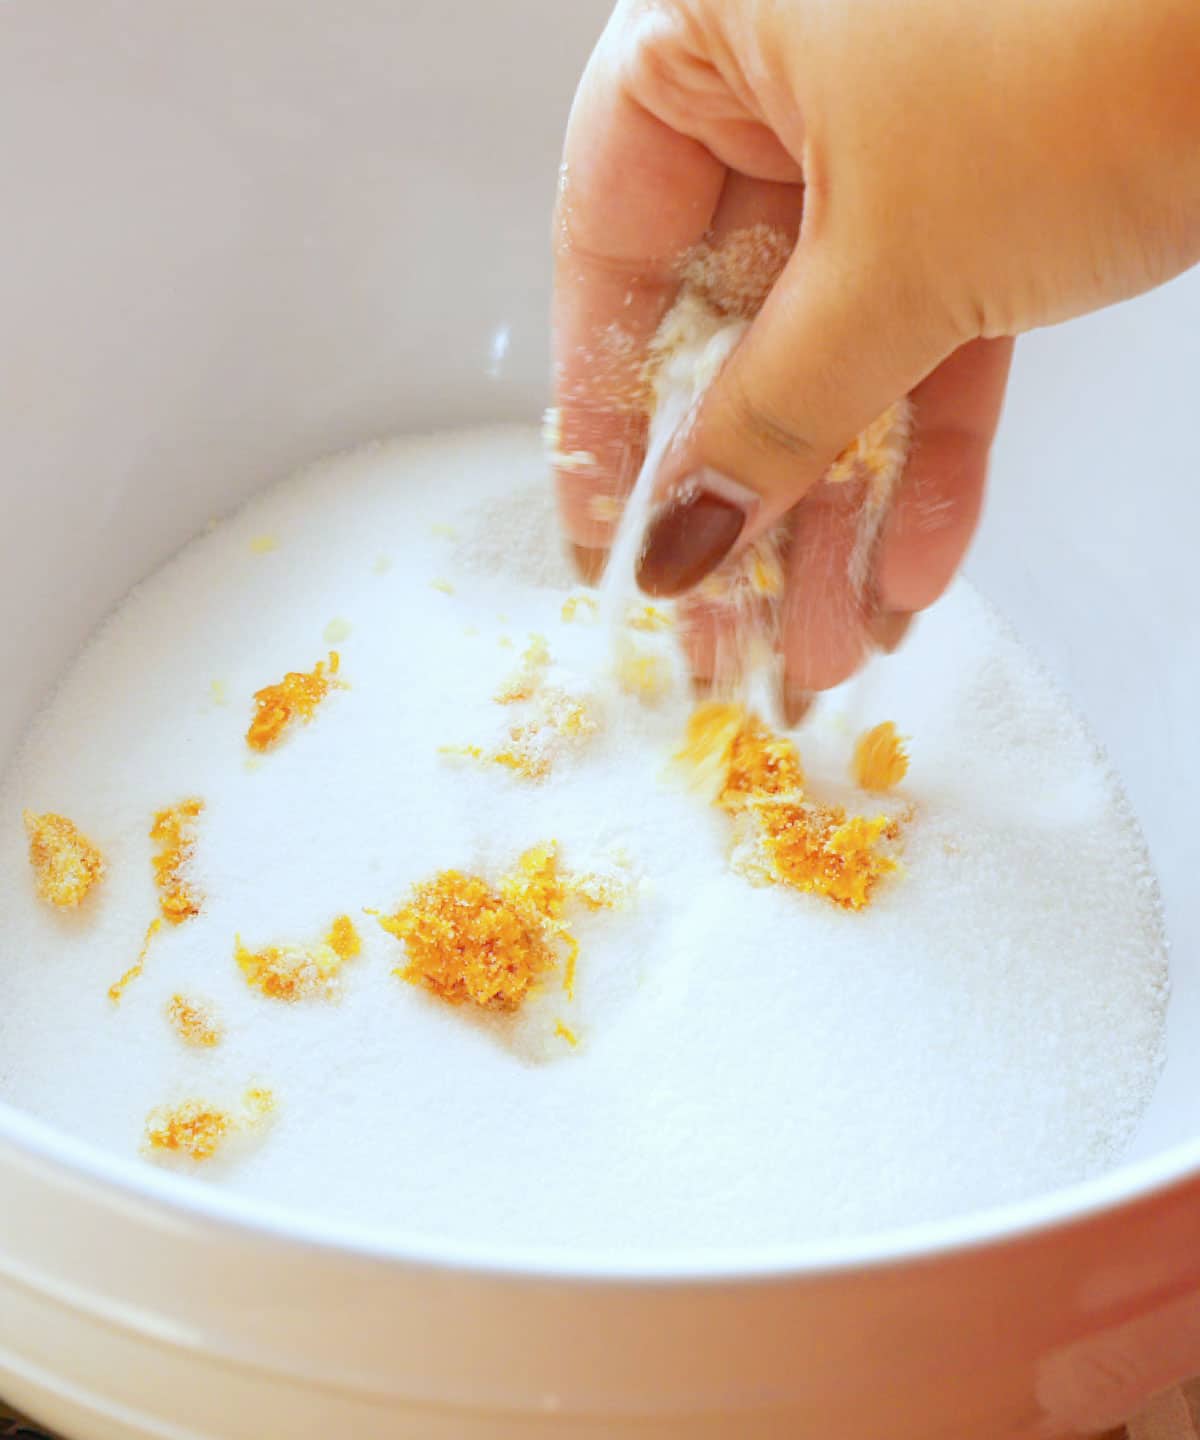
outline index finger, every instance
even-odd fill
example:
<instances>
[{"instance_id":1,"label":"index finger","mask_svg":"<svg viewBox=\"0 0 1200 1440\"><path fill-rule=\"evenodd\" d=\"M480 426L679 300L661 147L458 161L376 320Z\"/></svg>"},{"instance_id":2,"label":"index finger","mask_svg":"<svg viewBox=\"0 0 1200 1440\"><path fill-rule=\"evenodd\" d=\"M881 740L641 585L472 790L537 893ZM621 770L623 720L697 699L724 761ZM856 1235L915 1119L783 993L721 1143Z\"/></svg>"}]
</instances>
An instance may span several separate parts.
<instances>
[{"instance_id":1,"label":"index finger","mask_svg":"<svg viewBox=\"0 0 1200 1440\"><path fill-rule=\"evenodd\" d=\"M637 63L636 41L618 8L584 73L569 121L554 220L555 289L553 315L557 433L553 438L560 509L567 536L577 547L598 552L610 544L621 498L633 484L644 448L646 421L643 371L647 347L678 288L680 258L705 236L721 193L727 168L701 143L671 128L634 99L629 67Z\"/></svg>"}]
</instances>

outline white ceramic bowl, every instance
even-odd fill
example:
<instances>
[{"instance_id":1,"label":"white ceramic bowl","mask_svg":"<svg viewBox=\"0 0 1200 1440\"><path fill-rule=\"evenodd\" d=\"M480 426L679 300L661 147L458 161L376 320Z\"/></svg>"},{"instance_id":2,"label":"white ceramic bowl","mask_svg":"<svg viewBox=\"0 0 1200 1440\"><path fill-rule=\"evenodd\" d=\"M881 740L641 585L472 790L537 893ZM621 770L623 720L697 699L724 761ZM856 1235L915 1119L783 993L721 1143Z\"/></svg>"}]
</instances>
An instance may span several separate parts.
<instances>
[{"instance_id":1,"label":"white ceramic bowl","mask_svg":"<svg viewBox=\"0 0 1200 1440\"><path fill-rule=\"evenodd\" d=\"M1022 344L974 575L1071 687L1120 767L1155 852L1175 946L1169 1065L1127 1165L1103 1178L1017 1207L856 1242L697 1254L686 1265L614 1264L602 1254L474 1253L291 1220L94 1153L0 1106L0 1393L78 1440L264 1440L342 1435L358 1440L821 1435L842 1440L976 1440L1100 1429L1200 1362L1200 886L1197 882L1199 631L1195 593L1200 276L1142 302ZM125 590L216 514L300 461L382 432L540 412L546 375L547 217L569 92L603 14L602 0L351 0L298 6L291 0L9 0L0 10L0 758L84 636Z\"/></svg>"}]
</instances>

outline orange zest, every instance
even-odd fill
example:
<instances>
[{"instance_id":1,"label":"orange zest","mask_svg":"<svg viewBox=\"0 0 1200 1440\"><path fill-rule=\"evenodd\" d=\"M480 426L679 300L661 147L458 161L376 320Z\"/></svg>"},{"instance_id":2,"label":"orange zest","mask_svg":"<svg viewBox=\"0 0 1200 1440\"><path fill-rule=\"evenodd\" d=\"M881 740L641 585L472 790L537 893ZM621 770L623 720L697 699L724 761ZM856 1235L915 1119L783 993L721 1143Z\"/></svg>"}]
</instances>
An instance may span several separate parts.
<instances>
[{"instance_id":1,"label":"orange zest","mask_svg":"<svg viewBox=\"0 0 1200 1440\"><path fill-rule=\"evenodd\" d=\"M716 802L725 811L735 811L747 800L803 793L805 782L804 771L794 743L786 737L775 734L757 716L747 715L735 734L730 748L725 782Z\"/></svg>"},{"instance_id":2,"label":"orange zest","mask_svg":"<svg viewBox=\"0 0 1200 1440\"><path fill-rule=\"evenodd\" d=\"M882 842L900 839L901 822L889 817L849 817L841 806L827 806L796 800L752 804L742 819L741 842L734 850L734 866L750 879L783 885L801 892L818 894L844 909L859 910L869 904L880 879L898 869L896 860L881 849Z\"/></svg>"},{"instance_id":3,"label":"orange zest","mask_svg":"<svg viewBox=\"0 0 1200 1440\"><path fill-rule=\"evenodd\" d=\"M901 821L885 815L873 817L849 816L841 806L822 805L806 797L804 772L797 749L787 737L776 734L762 720L734 705L715 702L699 707L691 717L684 746L677 758L710 795L714 804L734 820L733 868L759 883L780 884L799 891L818 894L841 907L858 911L868 905L881 878L897 869L897 861L884 846L901 838Z\"/></svg>"},{"instance_id":4,"label":"orange zest","mask_svg":"<svg viewBox=\"0 0 1200 1440\"><path fill-rule=\"evenodd\" d=\"M326 937L326 942L342 962L356 957L361 953L362 945L361 937L349 916L344 914L335 918Z\"/></svg>"},{"instance_id":5,"label":"orange zest","mask_svg":"<svg viewBox=\"0 0 1200 1440\"><path fill-rule=\"evenodd\" d=\"M522 655L519 669L499 688L494 697L497 704L508 705L531 699L541 688L545 673L552 661L545 637L539 634L532 634L526 649Z\"/></svg>"},{"instance_id":6,"label":"orange zest","mask_svg":"<svg viewBox=\"0 0 1200 1440\"><path fill-rule=\"evenodd\" d=\"M236 1125L232 1115L201 1100L191 1099L172 1107L160 1107L147 1118L146 1143L148 1150L180 1155L197 1162L212 1159Z\"/></svg>"},{"instance_id":7,"label":"orange zest","mask_svg":"<svg viewBox=\"0 0 1200 1440\"><path fill-rule=\"evenodd\" d=\"M506 768L527 780L540 781L548 777L560 756L585 743L599 727L588 701L545 681L552 659L544 636L533 634L517 668L492 697L499 706L524 706L523 717L510 722L498 744L488 747L476 744L441 747L440 754Z\"/></svg>"},{"instance_id":8,"label":"orange zest","mask_svg":"<svg viewBox=\"0 0 1200 1440\"><path fill-rule=\"evenodd\" d=\"M569 596L563 603L561 610L561 619L567 623L577 622L584 615L594 619L598 614L599 608L597 599L593 595L585 593L577 593Z\"/></svg>"},{"instance_id":9,"label":"orange zest","mask_svg":"<svg viewBox=\"0 0 1200 1440\"><path fill-rule=\"evenodd\" d=\"M860 788L874 792L887 792L903 781L908 771L909 759L903 739L898 735L894 723L889 721L878 725L863 734L856 743L852 768L855 781Z\"/></svg>"},{"instance_id":10,"label":"orange zest","mask_svg":"<svg viewBox=\"0 0 1200 1440\"><path fill-rule=\"evenodd\" d=\"M337 651L331 651L327 662L318 662L311 672L288 672L281 682L260 689L254 696L255 714L246 735L249 747L260 752L273 748L292 724L297 721L307 724L331 689L345 687L339 677L340 657Z\"/></svg>"},{"instance_id":11,"label":"orange zest","mask_svg":"<svg viewBox=\"0 0 1200 1440\"><path fill-rule=\"evenodd\" d=\"M626 615L625 623L631 630L649 633L671 630L675 623L672 614L652 604L644 604L630 608Z\"/></svg>"},{"instance_id":12,"label":"orange zest","mask_svg":"<svg viewBox=\"0 0 1200 1440\"><path fill-rule=\"evenodd\" d=\"M570 993L580 945L565 917L571 902L579 899L591 909L608 908L624 898L610 881L607 888L589 883L596 877L571 877L560 869L556 844L548 842L525 851L512 870L495 883L480 875L450 869L415 885L407 902L391 915L377 915L380 925L404 945L408 961L394 971L400 978L455 1006L470 1004L483 1010L514 1013L544 978L562 963Z\"/></svg>"},{"instance_id":13,"label":"orange zest","mask_svg":"<svg viewBox=\"0 0 1200 1440\"><path fill-rule=\"evenodd\" d=\"M38 815L26 809L23 816L29 840L29 855L35 878L37 893L46 902L60 908L75 908L104 876L105 864L103 854L67 817L51 812Z\"/></svg>"},{"instance_id":14,"label":"orange zest","mask_svg":"<svg viewBox=\"0 0 1200 1440\"><path fill-rule=\"evenodd\" d=\"M204 801L193 797L157 812L150 833L150 838L158 848L152 862L162 917L173 925L178 925L199 914L202 906L202 897L192 886L188 874L195 849L198 818L204 808Z\"/></svg>"},{"instance_id":15,"label":"orange zest","mask_svg":"<svg viewBox=\"0 0 1200 1440\"><path fill-rule=\"evenodd\" d=\"M169 1024L184 1043L195 1048L214 1048L221 1042L223 1031L211 1008L202 1002L192 1001L179 994L175 994L167 1006L166 1013Z\"/></svg>"},{"instance_id":16,"label":"orange zest","mask_svg":"<svg viewBox=\"0 0 1200 1440\"><path fill-rule=\"evenodd\" d=\"M663 698L670 691L672 679L672 667L666 655L638 643L632 634L622 634L617 637L614 653L614 676L623 692L651 704Z\"/></svg>"},{"instance_id":17,"label":"orange zest","mask_svg":"<svg viewBox=\"0 0 1200 1440\"><path fill-rule=\"evenodd\" d=\"M113 1003L118 1003L127 987L144 972L145 962L151 943L162 927L162 917L155 917L148 926L139 955L133 965L128 968L120 978L109 987L108 996Z\"/></svg>"},{"instance_id":18,"label":"orange zest","mask_svg":"<svg viewBox=\"0 0 1200 1440\"><path fill-rule=\"evenodd\" d=\"M276 1107L275 1097L270 1090L255 1085L246 1090L239 1111L226 1110L199 1099L187 1099L175 1105L158 1107L147 1116L144 1148L148 1154L181 1156L196 1162L210 1161L234 1134L256 1130L268 1119Z\"/></svg>"},{"instance_id":19,"label":"orange zest","mask_svg":"<svg viewBox=\"0 0 1200 1440\"><path fill-rule=\"evenodd\" d=\"M235 940L235 959L249 985L267 997L289 1003L310 998L335 998L339 991L341 971L345 963L361 952L361 938L348 915L335 918L325 938L314 944L285 944L252 951L243 945L240 936Z\"/></svg>"}]
</instances>

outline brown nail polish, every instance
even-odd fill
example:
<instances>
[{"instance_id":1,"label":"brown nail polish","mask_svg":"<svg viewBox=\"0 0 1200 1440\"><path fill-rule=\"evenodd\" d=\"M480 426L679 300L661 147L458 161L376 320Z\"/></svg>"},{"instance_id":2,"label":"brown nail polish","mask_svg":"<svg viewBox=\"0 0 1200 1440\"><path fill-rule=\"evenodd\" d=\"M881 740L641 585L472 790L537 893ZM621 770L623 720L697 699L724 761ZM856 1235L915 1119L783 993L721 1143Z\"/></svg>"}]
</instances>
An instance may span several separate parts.
<instances>
[{"instance_id":1,"label":"brown nail polish","mask_svg":"<svg viewBox=\"0 0 1200 1440\"><path fill-rule=\"evenodd\" d=\"M608 550L572 544L570 548L572 562L577 575L582 582L589 585L597 584L602 576L607 562Z\"/></svg>"},{"instance_id":2,"label":"brown nail polish","mask_svg":"<svg viewBox=\"0 0 1200 1440\"><path fill-rule=\"evenodd\" d=\"M909 632L915 617L911 612L884 612L873 617L868 627L871 638L877 649L887 654L891 654L898 650Z\"/></svg>"},{"instance_id":3,"label":"brown nail polish","mask_svg":"<svg viewBox=\"0 0 1200 1440\"><path fill-rule=\"evenodd\" d=\"M782 704L785 721L789 728L793 728L800 724L813 707L816 697L813 692L799 688L788 686L785 681L782 693Z\"/></svg>"},{"instance_id":4,"label":"brown nail polish","mask_svg":"<svg viewBox=\"0 0 1200 1440\"><path fill-rule=\"evenodd\" d=\"M647 594L656 598L674 597L688 591L712 572L731 551L746 524L746 509L700 483L663 507L650 524L637 571L638 586Z\"/></svg>"}]
</instances>

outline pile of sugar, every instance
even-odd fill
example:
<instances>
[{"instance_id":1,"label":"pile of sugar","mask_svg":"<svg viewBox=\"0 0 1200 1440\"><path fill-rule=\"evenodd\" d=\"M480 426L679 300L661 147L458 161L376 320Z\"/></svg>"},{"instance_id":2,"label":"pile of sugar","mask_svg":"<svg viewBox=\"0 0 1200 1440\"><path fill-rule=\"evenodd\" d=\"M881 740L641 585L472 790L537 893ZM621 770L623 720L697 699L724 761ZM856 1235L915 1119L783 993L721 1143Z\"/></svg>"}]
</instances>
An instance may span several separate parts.
<instances>
[{"instance_id":1,"label":"pile of sugar","mask_svg":"<svg viewBox=\"0 0 1200 1440\"><path fill-rule=\"evenodd\" d=\"M1167 972L1156 887L1118 783L1059 694L978 597L962 583L918 628L906 649L824 704L797 737L814 792L847 799L847 764L858 732L888 718L913 740L905 867L859 915L779 889L755 889L728 868L726 820L665 775L691 706L685 681L658 707L608 706L599 735L537 786L494 767L445 760L439 746L488 741L498 722L492 696L535 631L568 673L590 675L607 654L606 627L560 618L567 589L536 435L499 429L388 444L320 465L266 494L138 587L85 650L32 730L0 791L0 1097L137 1164L146 1113L189 1094L232 1104L254 1083L272 1088L277 1120L260 1139L193 1171L198 1179L304 1210L465 1242L658 1251L812 1238L928 1219L1028 1194L1096 1172L1120 1157L1160 1069ZM445 867L502 871L527 847L553 837L572 870L626 856L637 892L627 911L584 916L571 1048L534 1024L513 1027L445 1006L391 974L403 952L362 910L393 907L415 882ZM147 831L154 812L190 794L205 799L194 868L204 913L156 938L144 972L114 1009L106 989L134 958L155 905ZM345 967L342 1001L279 1004L248 989L234 961L235 935L251 947L319 937L342 912L359 921L365 949ZM109 875L78 913L56 914L35 899L21 818L23 808L67 813L106 853ZM244 737L256 688L323 659L335 635L346 685L277 749L249 762ZM163 1014L174 993L209 1002L226 1029L216 1049L185 1048Z\"/></svg>"}]
</instances>

